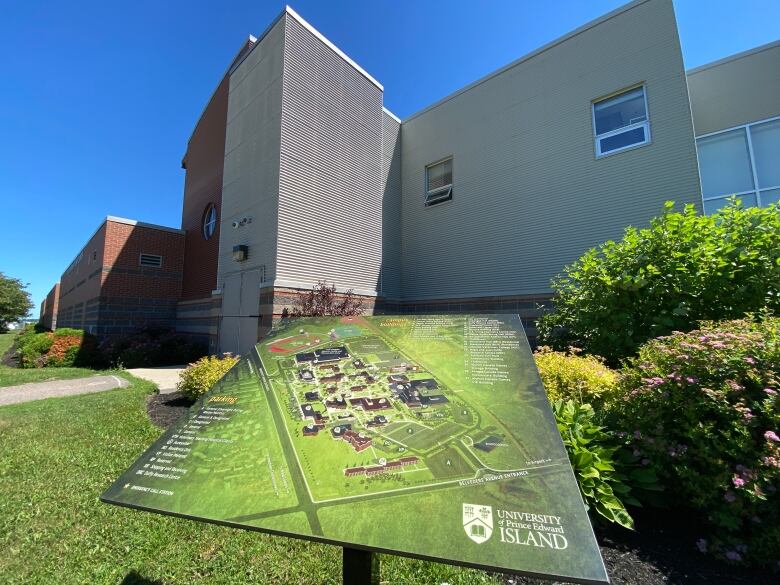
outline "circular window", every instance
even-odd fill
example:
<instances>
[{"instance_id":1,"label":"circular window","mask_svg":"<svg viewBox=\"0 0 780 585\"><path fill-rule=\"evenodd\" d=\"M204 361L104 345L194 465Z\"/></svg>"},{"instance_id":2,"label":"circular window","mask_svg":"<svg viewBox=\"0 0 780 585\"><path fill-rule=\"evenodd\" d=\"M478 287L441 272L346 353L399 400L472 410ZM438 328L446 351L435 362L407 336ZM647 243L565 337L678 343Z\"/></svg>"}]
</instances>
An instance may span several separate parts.
<instances>
[{"instance_id":1,"label":"circular window","mask_svg":"<svg viewBox=\"0 0 780 585\"><path fill-rule=\"evenodd\" d=\"M214 204L209 204L204 214L203 225L203 235L204 239L209 240L213 235L216 230L217 224L217 211Z\"/></svg>"}]
</instances>

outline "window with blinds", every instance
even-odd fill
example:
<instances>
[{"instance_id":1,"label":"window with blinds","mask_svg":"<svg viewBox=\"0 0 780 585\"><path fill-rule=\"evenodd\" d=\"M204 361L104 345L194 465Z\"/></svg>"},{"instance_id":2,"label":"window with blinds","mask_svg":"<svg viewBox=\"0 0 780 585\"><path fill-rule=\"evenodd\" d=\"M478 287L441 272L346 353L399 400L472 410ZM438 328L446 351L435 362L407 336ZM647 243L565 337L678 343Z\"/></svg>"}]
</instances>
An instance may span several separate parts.
<instances>
[{"instance_id":1,"label":"window with blinds","mask_svg":"<svg viewBox=\"0 0 780 585\"><path fill-rule=\"evenodd\" d=\"M425 205L429 206L448 201L452 199L452 157L442 161L426 166L426 190Z\"/></svg>"}]
</instances>

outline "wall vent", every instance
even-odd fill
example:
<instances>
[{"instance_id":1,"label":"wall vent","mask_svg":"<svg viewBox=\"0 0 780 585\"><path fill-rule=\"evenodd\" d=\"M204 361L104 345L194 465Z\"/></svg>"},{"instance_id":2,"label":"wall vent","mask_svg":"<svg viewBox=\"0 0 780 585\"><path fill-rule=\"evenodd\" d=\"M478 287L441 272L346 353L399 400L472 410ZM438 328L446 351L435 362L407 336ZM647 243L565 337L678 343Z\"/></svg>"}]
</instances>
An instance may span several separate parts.
<instances>
[{"instance_id":1,"label":"wall vent","mask_svg":"<svg viewBox=\"0 0 780 585\"><path fill-rule=\"evenodd\" d=\"M140 266L149 267L162 267L162 256L158 255L141 253L139 258L139 262Z\"/></svg>"}]
</instances>

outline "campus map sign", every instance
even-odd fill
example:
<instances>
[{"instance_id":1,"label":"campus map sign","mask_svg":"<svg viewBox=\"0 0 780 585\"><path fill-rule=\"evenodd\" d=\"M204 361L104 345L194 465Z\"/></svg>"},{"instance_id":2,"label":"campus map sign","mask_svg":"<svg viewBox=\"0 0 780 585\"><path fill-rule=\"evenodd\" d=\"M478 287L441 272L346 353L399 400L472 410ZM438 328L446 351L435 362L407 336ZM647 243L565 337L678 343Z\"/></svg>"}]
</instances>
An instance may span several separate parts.
<instances>
[{"instance_id":1,"label":"campus map sign","mask_svg":"<svg viewBox=\"0 0 780 585\"><path fill-rule=\"evenodd\" d=\"M101 496L104 502L238 527L463 565L597 583L608 582L604 565L518 316L511 315L332 317L292 320L258 344L170 430L155 443Z\"/></svg>"}]
</instances>

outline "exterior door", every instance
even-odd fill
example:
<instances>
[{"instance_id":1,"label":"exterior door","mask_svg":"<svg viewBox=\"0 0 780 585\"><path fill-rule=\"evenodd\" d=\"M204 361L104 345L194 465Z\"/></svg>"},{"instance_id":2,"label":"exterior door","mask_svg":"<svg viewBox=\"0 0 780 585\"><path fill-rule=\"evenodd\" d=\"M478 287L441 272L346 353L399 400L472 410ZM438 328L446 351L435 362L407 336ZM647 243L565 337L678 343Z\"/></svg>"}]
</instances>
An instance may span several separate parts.
<instances>
[{"instance_id":1,"label":"exterior door","mask_svg":"<svg viewBox=\"0 0 780 585\"><path fill-rule=\"evenodd\" d=\"M235 355L243 355L249 352L258 339L258 326L260 291L260 278L261 274L259 269L253 269L226 276L223 287L222 315L220 324L219 341L220 352L229 352Z\"/></svg>"}]
</instances>

